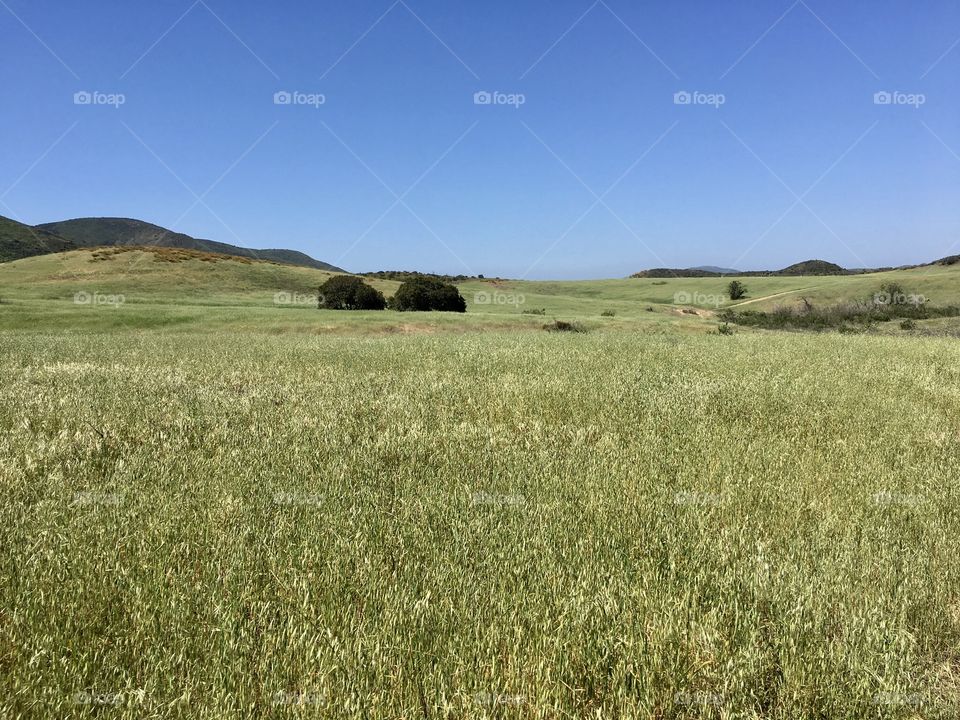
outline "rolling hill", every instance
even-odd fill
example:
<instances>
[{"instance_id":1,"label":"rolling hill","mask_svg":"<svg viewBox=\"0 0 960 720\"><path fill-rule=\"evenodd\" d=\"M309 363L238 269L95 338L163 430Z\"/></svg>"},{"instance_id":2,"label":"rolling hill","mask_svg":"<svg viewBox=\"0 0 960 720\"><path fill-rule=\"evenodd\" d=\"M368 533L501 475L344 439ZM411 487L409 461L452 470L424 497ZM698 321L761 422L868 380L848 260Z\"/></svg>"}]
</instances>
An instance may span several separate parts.
<instances>
[{"instance_id":1,"label":"rolling hill","mask_svg":"<svg viewBox=\"0 0 960 720\"><path fill-rule=\"evenodd\" d=\"M315 259L301 252L287 249L272 249L256 250L211 240L199 239L139 220L124 218L80 218L71 220L41 224L37 228L67 239L77 247L112 246L149 246L170 247L258 259L333 272L346 272L335 266Z\"/></svg>"},{"instance_id":2,"label":"rolling hill","mask_svg":"<svg viewBox=\"0 0 960 720\"><path fill-rule=\"evenodd\" d=\"M638 272L629 277L635 278L694 278L717 277L728 275L748 277L807 276L820 276L849 275L876 272L891 268L850 270L830 262L822 260L809 260L796 263L780 270L740 271L726 268L707 266L702 266L681 269L677 268L654 268Z\"/></svg>"},{"instance_id":3,"label":"rolling hill","mask_svg":"<svg viewBox=\"0 0 960 720\"><path fill-rule=\"evenodd\" d=\"M7 262L33 256L66 251L75 249L76 245L71 241L51 231L30 226L5 217L0 216L0 262Z\"/></svg>"}]
</instances>

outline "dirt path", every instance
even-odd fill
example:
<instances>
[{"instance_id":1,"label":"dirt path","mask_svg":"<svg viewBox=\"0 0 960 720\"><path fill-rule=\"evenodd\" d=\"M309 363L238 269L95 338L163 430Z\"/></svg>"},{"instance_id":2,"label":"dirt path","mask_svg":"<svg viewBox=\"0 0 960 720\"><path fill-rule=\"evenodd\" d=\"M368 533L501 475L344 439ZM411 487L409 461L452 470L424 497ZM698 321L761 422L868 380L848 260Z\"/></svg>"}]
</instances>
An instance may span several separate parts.
<instances>
[{"instance_id":1,"label":"dirt path","mask_svg":"<svg viewBox=\"0 0 960 720\"><path fill-rule=\"evenodd\" d=\"M821 286L809 286L811 287L802 288L790 291L787 291L752 299L730 305L726 307L738 307L775 298L819 288Z\"/></svg>"}]
</instances>

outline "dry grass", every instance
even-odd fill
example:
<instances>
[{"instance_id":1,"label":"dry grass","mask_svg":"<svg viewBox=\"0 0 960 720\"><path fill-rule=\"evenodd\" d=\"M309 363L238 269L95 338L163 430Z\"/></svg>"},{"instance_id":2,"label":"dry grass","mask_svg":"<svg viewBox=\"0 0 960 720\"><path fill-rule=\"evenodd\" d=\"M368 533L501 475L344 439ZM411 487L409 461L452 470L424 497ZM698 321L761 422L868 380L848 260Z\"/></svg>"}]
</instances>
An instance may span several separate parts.
<instances>
[{"instance_id":1,"label":"dry grass","mask_svg":"<svg viewBox=\"0 0 960 720\"><path fill-rule=\"evenodd\" d=\"M0 333L0 351L10 374L0 389L0 711L2 717L221 718L299 717L336 718L956 718L960 648L956 417L960 416L960 348L947 340L824 336L645 337L615 334L403 335L381 338L128 333L70 336Z\"/></svg>"}]
</instances>

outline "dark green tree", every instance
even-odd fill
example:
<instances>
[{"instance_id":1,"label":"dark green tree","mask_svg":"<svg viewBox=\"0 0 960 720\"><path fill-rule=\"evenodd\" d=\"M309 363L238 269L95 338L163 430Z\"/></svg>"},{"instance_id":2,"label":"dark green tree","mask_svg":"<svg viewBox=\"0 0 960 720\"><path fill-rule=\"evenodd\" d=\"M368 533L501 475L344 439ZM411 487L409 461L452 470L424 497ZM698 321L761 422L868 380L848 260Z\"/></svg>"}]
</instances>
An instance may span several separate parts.
<instances>
[{"instance_id":1,"label":"dark green tree","mask_svg":"<svg viewBox=\"0 0 960 720\"><path fill-rule=\"evenodd\" d=\"M390 308L399 311L435 311L466 312L466 302L454 285L430 278L418 277L404 281L390 301Z\"/></svg>"},{"instance_id":2,"label":"dark green tree","mask_svg":"<svg viewBox=\"0 0 960 720\"><path fill-rule=\"evenodd\" d=\"M323 309L344 310L384 310L387 304L383 294L357 277L346 275L334 275L321 285L319 289L319 308Z\"/></svg>"},{"instance_id":3,"label":"dark green tree","mask_svg":"<svg viewBox=\"0 0 960 720\"><path fill-rule=\"evenodd\" d=\"M728 295L731 300L737 300L746 297L747 291L747 287L739 281L733 279L728 286Z\"/></svg>"}]
</instances>

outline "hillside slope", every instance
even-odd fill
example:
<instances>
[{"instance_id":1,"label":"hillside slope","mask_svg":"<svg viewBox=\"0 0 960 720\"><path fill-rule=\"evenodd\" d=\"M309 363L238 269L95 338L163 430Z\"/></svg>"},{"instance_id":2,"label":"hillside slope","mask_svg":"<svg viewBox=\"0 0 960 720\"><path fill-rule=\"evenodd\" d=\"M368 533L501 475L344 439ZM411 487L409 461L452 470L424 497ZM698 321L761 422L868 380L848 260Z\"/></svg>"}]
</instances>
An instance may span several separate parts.
<instances>
[{"instance_id":1,"label":"hillside slope","mask_svg":"<svg viewBox=\"0 0 960 720\"><path fill-rule=\"evenodd\" d=\"M301 252L287 249L272 249L256 250L211 240L199 239L139 220L124 218L81 218L42 224L37 227L69 239L78 247L111 246L152 246L181 248L277 262L333 272L346 272L328 263L317 260Z\"/></svg>"},{"instance_id":2,"label":"hillside slope","mask_svg":"<svg viewBox=\"0 0 960 720\"><path fill-rule=\"evenodd\" d=\"M78 293L122 294L128 303L143 302L192 305L315 305L318 287L331 276L332 272L285 264L171 248L121 246L110 248L86 248L53 255L42 255L0 264L0 286L8 299L70 300ZM370 281L373 285L391 295L398 284L387 281Z\"/></svg>"},{"instance_id":3,"label":"hillside slope","mask_svg":"<svg viewBox=\"0 0 960 720\"><path fill-rule=\"evenodd\" d=\"M35 228L8 218L0 216L0 262L7 262L23 258L51 253L56 253L76 249L75 243L53 232L43 229Z\"/></svg>"}]
</instances>

